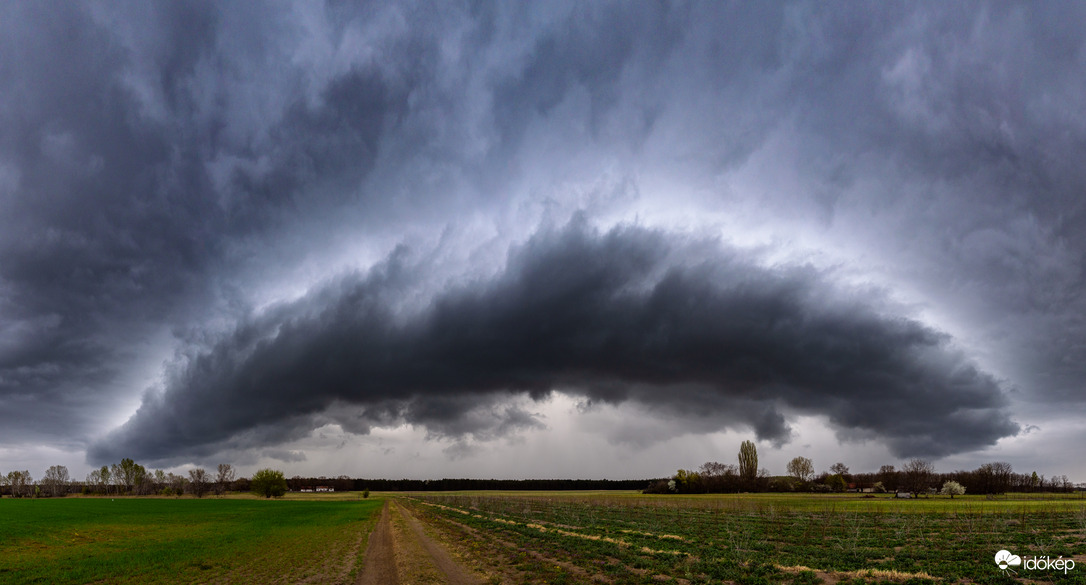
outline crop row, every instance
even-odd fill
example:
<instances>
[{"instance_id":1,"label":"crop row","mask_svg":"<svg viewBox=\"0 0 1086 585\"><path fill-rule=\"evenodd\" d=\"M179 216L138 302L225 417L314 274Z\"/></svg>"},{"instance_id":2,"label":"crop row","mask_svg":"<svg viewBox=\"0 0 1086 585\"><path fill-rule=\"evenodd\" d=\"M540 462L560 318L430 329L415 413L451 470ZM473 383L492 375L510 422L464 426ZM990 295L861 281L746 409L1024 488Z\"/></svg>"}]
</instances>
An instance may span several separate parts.
<instances>
[{"instance_id":1,"label":"crop row","mask_svg":"<svg viewBox=\"0 0 1086 585\"><path fill-rule=\"evenodd\" d=\"M1061 574L1053 572L1029 576L1034 580L1086 584L1086 512L1081 508L976 511L921 513L843 510L812 511L775 506L729 506L663 505L655 498L557 498L469 495L429 495L418 498L433 514L582 569L607 575L614 582L642 582L645 578L673 577L695 582L786 583L851 580L1004 583L1007 578L993 563L994 552L1005 548L1021 555L1079 558L1082 570Z\"/></svg>"}]
</instances>

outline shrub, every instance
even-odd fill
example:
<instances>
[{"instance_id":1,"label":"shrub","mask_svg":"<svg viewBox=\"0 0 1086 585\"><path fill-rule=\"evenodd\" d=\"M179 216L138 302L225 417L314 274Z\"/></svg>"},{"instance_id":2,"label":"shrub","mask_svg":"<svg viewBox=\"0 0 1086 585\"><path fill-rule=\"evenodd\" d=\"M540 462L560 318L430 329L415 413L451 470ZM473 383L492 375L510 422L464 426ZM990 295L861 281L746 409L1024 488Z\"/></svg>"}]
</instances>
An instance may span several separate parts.
<instances>
[{"instance_id":1,"label":"shrub","mask_svg":"<svg viewBox=\"0 0 1086 585\"><path fill-rule=\"evenodd\" d=\"M277 497L281 497L287 490L287 484L283 472L277 470L267 469L261 469L254 474L251 483L251 491L266 498Z\"/></svg>"}]
</instances>

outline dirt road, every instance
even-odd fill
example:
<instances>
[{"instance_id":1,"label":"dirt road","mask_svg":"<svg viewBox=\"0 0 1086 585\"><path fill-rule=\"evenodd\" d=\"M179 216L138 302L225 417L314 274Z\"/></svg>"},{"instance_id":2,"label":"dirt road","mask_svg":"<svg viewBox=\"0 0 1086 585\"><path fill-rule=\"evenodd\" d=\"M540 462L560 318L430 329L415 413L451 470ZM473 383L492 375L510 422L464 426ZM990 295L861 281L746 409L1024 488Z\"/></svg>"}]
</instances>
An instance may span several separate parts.
<instances>
[{"instance_id":1,"label":"dirt road","mask_svg":"<svg viewBox=\"0 0 1086 585\"><path fill-rule=\"evenodd\" d=\"M362 573L358 581L358 585L412 585L423 584L482 585L482 581L456 562L444 547L430 537L418 519L406 508L397 503L387 503L371 536L365 555Z\"/></svg>"},{"instance_id":2,"label":"dirt road","mask_svg":"<svg viewBox=\"0 0 1086 585\"><path fill-rule=\"evenodd\" d=\"M387 502L381 513L381 517L370 536L364 559L363 571L358 581L358 585L398 585L399 581L397 577L394 549L394 544L390 522L389 506Z\"/></svg>"}]
</instances>

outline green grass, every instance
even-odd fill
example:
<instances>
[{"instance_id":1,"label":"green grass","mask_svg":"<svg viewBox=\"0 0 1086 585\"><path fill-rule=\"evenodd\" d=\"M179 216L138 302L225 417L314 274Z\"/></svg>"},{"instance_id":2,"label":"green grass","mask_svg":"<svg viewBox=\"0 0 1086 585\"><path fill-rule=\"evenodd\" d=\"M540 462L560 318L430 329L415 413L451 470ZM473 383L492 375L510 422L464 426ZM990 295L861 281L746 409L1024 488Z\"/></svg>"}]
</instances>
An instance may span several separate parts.
<instances>
[{"instance_id":1,"label":"green grass","mask_svg":"<svg viewBox=\"0 0 1086 585\"><path fill-rule=\"evenodd\" d=\"M378 499L346 501L274 501L250 499L74 498L36 500L0 498L0 583L113 583L296 582L310 577L322 582L350 581L358 566L359 551L383 502Z\"/></svg>"}]
</instances>

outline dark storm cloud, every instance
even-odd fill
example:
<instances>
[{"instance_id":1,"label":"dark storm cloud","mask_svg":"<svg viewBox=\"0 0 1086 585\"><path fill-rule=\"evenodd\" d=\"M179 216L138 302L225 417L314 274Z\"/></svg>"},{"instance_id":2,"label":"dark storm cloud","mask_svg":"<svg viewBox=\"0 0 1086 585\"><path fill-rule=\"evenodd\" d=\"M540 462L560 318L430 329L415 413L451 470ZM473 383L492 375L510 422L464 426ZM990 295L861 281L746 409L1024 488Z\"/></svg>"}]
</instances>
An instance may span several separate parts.
<instances>
[{"instance_id":1,"label":"dark storm cloud","mask_svg":"<svg viewBox=\"0 0 1086 585\"><path fill-rule=\"evenodd\" d=\"M627 68L647 68L657 73L682 35L682 30L689 17L689 10L665 3L644 3L640 4L579 5L560 22L544 31L535 42L525 64L516 76L502 82L495 90L495 116L507 142L515 143L520 140L526 121L535 115L546 115L564 99L571 90L584 88L591 99L590 123L598 125L602 114L616 105L623 90L621 78Z\"/></svg>"},{"instance_id":2,"label":"dark storm cloud","mask_svg":"<svg viewBox=\"0 0 1086 585\"><path fill-rule=\"evenodd\" d=\"M1039 413L1058 402L1060 416L1083 404L1086 369L1086 165L1086 46L1081 5L996 4L674 3L418 4L396 3L219 4L202 2L7 4L0 7L0 441L78 442L101 431L149 385L158 385L117 445L147 440L145 452L161 458L282 442L331 421L356 431L409 420L442 437L492 437L542 424L521 397L567 388L595 400L630 401L698 428L746 425L768 440L785 440L790 413L827 413L846 437L877 436L901 453L979 447L1011 432L993 375ZM836 273L797 268L771 271L723 245L695 268L688 247L663 231L581 236L586 258L606 255L602 242L658 240L637 264L610 268L628 290L597 282L551 307L514 285L538 271L561 251L563 238L541 235L510 258L505 274L456 289L431 291L426 267L394 256L374 272L341 278L300 300L255 313L249 308L295 297L319 280L369 264L393 244L448 233L435 257L474 255L466 274L492 274L488 263L546 219L563 222L577 209L604 225L615 218L712 230L721 215L755 235L736 241L782 240L782 256L804 257L818 247L851 278L880 283L937 315L922 326L874 299L848 304ZM418 371L358 353L331 351L337 337L422 358ZM699 302L726 315L782 315L776 328L741 330L742 319L696 318L675 308ZM713 361L698 352L741 335L750 343L723 348L751 358ZM454 236L479 226L498 235L487 252ZM991 375L974 370L939 331L948 331ZM189 358L160 376L160 361L179 349ZM200 423L198 412L218 404L238 408ZM923 388L959 389L941 406ZM530 341L502 319L543 329ZM264 405L255 400L257 383L276 387ZM590 279L591 267L576 263L571 277ZM931 409L948 425L929 425L921 415ZM411 304L412 295L434 299L426 310ZM750 282L749 299L732 282ZM642 210L675 211L663 219Z\"/></svg>"},{"instance_id":3,"label":"dark storm cloud","mask_svg":"<svg viewBox=\"0 0 1086 585\"><path fill-rule=\"evenodd\" d=\"M738 252L712 242L689 241L664 232L628 227L598 235L579 220L556 232L545 231L511 252L506 268L491 281L471 283L438 293L421 311L397 307L396 299L411 292L416 270L397 255L365 275L340 279L296 302L255 317L217 345L183 362L162 392L148 396L134 418L90 450L91 461L114 459L124 453L150 460L170 460L235 445L239 435L258 427L284 429L284 436L300 436L320 421L348 421L348 426L412 423L442 434L500 433L535 423L523 410L492 408L517 393L541 398L556 388L613 403L632 401L672 415L718 417L718 427L753 428L760 439L782 441L789 435L783 411L826 415L839 430L882 440L898 455L938 455L975 449L1017 432L1019 426L1009 420L999 384L956 353L946 336L913 320L885 315L878 294L836 290L823 274L807 267L762 267ZM487 417L466 416L481 405L490 409Z\"/></svg>"},{"instance_id":4,"label":"dark storm cloud","mask_svg":"<svg viewBox=\"0 0 1086 585\"><path fill-rule=\"evenodd\" d=\"M194 235L170 216L198 213L186 200L168 200L153 187L156 168L169 150L163 137L132 122L129 100L115 82L124 56L101 28L90 26L85 14L68 6L9 5L5 11L0 78L7 106L0 110L0 158L12 175L13 191L3 195L0 223L0 307L5 344L0 345L0 401L5 422L0 433L7 440L56 436L58 430L77 434L99 426L103 409L98 389L116 377L126 353L113 342L114 316L125 310L145 315L163 310L161 291L186 288L192 266ZM128 303L137 296L143 299L136 307Z\"/></svg>"},{"instance_id":5,"label":"dark storm cloud","mask_svg":"<svg viewBox=\"0 0 1086 585\"><path fill-rule=\"evenodd\" d=\"M1086 150L1086 77L1081 75L1086 39L1072 23L1086 16L1081 5L1034 11L1035 5L1005 4L972 6L868 5L846 15L826 5L795 5L792 14L804 23L802 34L793 37L791 66L808 74L793 77L789 92L798 113L796 125L809 153L804 164L811 187L824 181L826 195L820 197L831 218L862 210L900 228L884 241L909 251L899 257L916 283L924 282L931 295L988 338L1006 340L1001 359L1018 382L1051 400L1081 401L1086 354L1080 341L1086 334L1081 316L1086 308L1086 202L1081 195L1086 169L1080 162ZM860 198L845 195L855 184L865 182L867 192Z\"/></svg>"},{"instance_id":6,"label":"dark storm cloud","mask_svg":"<svg viewBox=\"0 0 1086 585\"><path fill-rule=\"evenodd\" d=\"M252 27L243 34L222 28L231 21L212 6L192 2L132 6L131 17L122 5L7 5L0 37L0 90L5 97L0 113L0 203L0 406L0 441L92 432L120 395L134 390L123 372L148 359L139 349L165 327L187 328L238 303L238 283L222 275L262 263L255 258L271 236L291 235L290 223L350 199L353 187L372 167L381 134L402 109L407 91L402 80L393 88L374 65L361 65L330 76L311 100L286 81L249 77L265 94L278 94L283 104L264 125L270 144L253 141L256 130L224 116L237 105L239 80L231 78L249 65L247 51L234 56L218 52L227 41L259 46L275 23ZM276 260L291 258L286 250Z\"/></svg>"}]
</instances>

